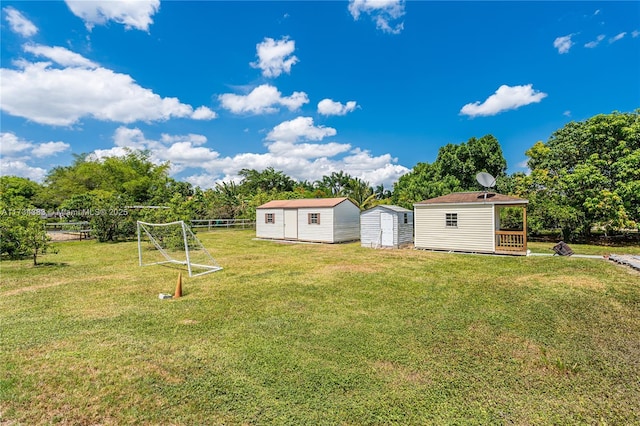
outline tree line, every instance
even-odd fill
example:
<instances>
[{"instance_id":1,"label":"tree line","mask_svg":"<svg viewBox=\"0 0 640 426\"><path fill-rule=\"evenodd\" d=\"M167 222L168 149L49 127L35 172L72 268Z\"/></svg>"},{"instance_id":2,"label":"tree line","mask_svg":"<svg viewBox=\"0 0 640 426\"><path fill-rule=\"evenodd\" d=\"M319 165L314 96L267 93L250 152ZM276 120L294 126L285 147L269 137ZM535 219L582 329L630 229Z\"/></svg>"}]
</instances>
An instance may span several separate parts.
<instances>
[{"instance_id":1,"label":"tree line","mask_svg":"<svg viewBox=\"0 0 640 426\"><path fill-rule=\"evenodd\" d=\"M580 122L571 122L553 133L546 142L538 141L527 152L529 173L506 174L507 164L498 141L492 134L441 147L434 163L421 162L395 182L392 189L376 186L343 172L335 172L316 181L298 181L272 168L262 170L244 169L239 171L240 182L219 182L213 188L203 189L169 176L170 163L154 164L148 151L128 151L126 155L99 160L87 155L76 155L72 164L51 169L42 184L16 176L0 176L0 249L3 256L34 255L34 264L37 255L49 246L41 230L44 218L38 212L57 213L57 221L87 221L99 241L113 241L134 235L136 221L160 222L200 219L255 219L255 207L274 199L348 197L363 210L379 204L395 204L411 209L416 202L454 192L483 190L474 178L478 172L488 172L497 178L497 192L529 199L528 232L534 234L560 229L563 240L570 241L588 238L594 229L613 233L640 228L640 109L630 113L601 114ZM139 206L164 206L164 209L146 209Z\"/></svg>"}]
</instances>

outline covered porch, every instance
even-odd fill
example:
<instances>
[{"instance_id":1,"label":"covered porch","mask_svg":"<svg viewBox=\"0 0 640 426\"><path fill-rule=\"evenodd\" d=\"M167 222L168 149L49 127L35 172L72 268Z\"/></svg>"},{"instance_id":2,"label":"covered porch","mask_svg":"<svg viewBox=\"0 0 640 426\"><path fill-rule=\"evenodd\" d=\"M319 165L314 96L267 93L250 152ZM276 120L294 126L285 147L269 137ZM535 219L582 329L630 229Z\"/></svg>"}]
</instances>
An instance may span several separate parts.
<instances>
[{"instance_id":1,"label":"covered porch","mask_svg":"<svg viewBox=\"0 0 640 426\"><path fill-rule=\"evenodd\" d=\"M511 205L495 205L495 254L523 255L527 255L527 215L526 204L515 204Z\"/></svg>"}]
</instances>

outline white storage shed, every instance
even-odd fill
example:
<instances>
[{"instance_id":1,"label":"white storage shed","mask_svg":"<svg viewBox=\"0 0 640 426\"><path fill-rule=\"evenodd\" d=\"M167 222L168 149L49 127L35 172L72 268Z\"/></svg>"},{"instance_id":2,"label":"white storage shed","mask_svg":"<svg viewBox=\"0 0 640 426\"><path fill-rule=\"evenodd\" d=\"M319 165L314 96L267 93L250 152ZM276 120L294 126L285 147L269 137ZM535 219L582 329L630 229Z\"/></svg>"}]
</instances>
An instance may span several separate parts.
<instances>
[{"instance_id":1,"label":"white storage shed","mask_svg":"<svg viewBox=\"0 0 640 426\"><path fill-rule=\"evenodd\" d=\"M256 237L261 238L293 240L314 242L335 243L358 240L360 236L360 209L346 197L339 198L297 199L289 200L274 200L266 203L256 208Z\"/></svg>"},{"instance_id":2,"label":"white storage shed","mask_svg":"<svg viewBox=\"0 0 640 426\"><path fill-rule=\"evenodd\" d=\"M413 219L413 211L398 206L390 205L379 205L360 213L360 226L361 246L375 248L386 247L398 248L404 245L413 244L413 234L414 230Z\"/></svg>"},{"instance_id":3,"label":"white storage shed","mask_svg":"<svg viewBox=\"0 0 640 426\"><path fill-rule=\"evenodd\" d=\"M452 193L451 194L419 202L414 204L415 234L414 243L416 248L452 251L505 254L518 254L523 255L527 253L526 218L526 208L528 200L494 193L480 192ZM500 216L500 210L506 207L516 207L521 209L522 213L521 229L501 229Z\"/></svg>"}]
</instances>

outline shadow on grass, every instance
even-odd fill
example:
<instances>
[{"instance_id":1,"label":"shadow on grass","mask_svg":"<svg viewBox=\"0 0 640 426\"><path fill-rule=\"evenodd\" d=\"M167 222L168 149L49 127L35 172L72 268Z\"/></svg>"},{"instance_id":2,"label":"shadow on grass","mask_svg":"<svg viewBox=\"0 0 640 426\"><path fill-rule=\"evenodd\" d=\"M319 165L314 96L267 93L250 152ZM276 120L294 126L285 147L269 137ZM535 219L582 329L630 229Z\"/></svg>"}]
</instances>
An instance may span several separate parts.
<instances>
[{"instance_id":1,"label":"shadow on grass","mask_svg":"<svg viewBox=\"0 0 640 426\"><path fill-rule=\"evenodd\" d=\"M38 268L57 267L68 267L69 265L68 263L64 262L39 262L35 265L33 265L33 267Z\"/></svg>"}]
</instances>

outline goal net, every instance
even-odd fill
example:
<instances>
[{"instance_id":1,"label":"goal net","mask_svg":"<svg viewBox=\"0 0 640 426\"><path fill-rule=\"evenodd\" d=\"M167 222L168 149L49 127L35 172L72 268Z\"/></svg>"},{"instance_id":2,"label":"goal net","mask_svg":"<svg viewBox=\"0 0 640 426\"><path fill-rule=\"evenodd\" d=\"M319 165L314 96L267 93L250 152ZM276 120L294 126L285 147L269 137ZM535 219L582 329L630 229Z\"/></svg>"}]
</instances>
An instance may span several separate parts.
<instances>
[{"instance_id":1,"label":"goal net","mask_svg":"<svg viewBox=\"0 0 640 426\"><path fill-rule=\"evenodd\" d=\"M174 264L186 266L190 277L211 273L222 269L187 225L182 221L160 224L155 224L137 221L137 230L139 261L140 266L164 264Z\"/></svg>"}]
</instances>

